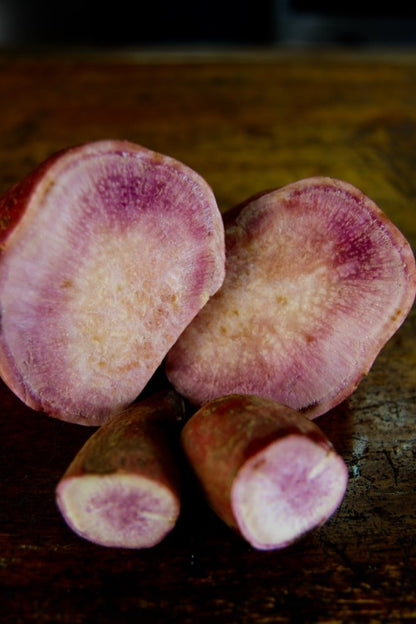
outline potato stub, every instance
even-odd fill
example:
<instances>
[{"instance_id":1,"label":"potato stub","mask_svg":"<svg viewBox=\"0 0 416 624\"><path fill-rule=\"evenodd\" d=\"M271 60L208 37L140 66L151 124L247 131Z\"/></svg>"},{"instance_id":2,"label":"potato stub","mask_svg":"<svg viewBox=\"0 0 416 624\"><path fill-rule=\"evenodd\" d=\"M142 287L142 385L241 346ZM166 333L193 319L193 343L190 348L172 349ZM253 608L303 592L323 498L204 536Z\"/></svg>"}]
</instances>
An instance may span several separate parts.
<instances>
[{"instance_id":1,"label":"potato stub","mask_svg":"<svg viewBox=\"0 0 416 624\"><path fill-rule=\"evenodd\" d=\"M415 259L409 243L397 228L371 200L350 184L329 178L312 178L303 180L253 198L226 215L226 278L221 288L184 332L166 358L166 372L175 388L196 405L230 393L250 393L268 397L314 418L326 412L350 395L370 368L381 349L404 321L414 301L416 286Z\"/></svg>"},{"instance_id":2,"label":"potato stub","mask_svg":"<svg viewBox=\"0 0 416 624\"><path fill-rule=\"evenodd\" d=\"M180 480L175 449L178 445L179 426L182 415L182 400L171 391L165 394L159 393L137 403L96 430L81 449L61 479L56 489L57 505L69 527L80 536L102 546L138 549L153 547L165 538L175 526L180 512Z\"/></svg>"},{"instance_id":3,"label":"potato stub","mask_svg":"<svg viewBox=\"0 0 416 624\"><path fill-rule=\"evenodd\" d=\"M279 405L273 400L251 395L229 395L209 402L193 415L182 431L182 443L185 453L201 484L208 502L219 517L258 550L270 550L284 548L324 523L336 510L342 502L348 484L348 472L342 457L338 455L330 442L314 422L292 409Z\"/></svg>"},{"instance_id":4,"label":"potato stub","mask_svg":"<svg viewBox=\"0 0 416 624\"><path fill-rule=\"evenodd\" d=\"M0 201L1 228L0 285L1 322L0 345L0 374L9 387L29 406L61 419L87 425L100 425L131 403L140 393L180 334L224 280L225 255L223 222L211 189L197 173L178 161L126 141L100 141L67 149L51 157L29 176L10 190Z\"/></svg>"}]
</instances>

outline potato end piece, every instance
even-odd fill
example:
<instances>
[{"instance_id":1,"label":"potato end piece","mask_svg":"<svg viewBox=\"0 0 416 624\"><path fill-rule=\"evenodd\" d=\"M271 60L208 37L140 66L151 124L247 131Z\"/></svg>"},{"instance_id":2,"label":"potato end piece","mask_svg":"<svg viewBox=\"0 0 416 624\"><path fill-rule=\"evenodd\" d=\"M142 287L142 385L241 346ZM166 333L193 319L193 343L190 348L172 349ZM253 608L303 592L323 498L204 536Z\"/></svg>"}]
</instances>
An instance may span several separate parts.
<instances>
[{"instance_id":1,"label":"potato end piece","mask_svg":"<svg viewBox=\"0 0 416 624\"><path fill-rule=\"evenodd\" d=\"M151 548L161 542L175 526L180 510L179 500L173 491L161 483L156 482L141 475L115 473L105 475L93 474L63 479L58 485L56 492L57 505L69 527L82 538L102 546L135 549Z\"/></svg>"},{"instance_id":2,"label":"potato end piece","mask_svg":"<svg viewBox=\"0 0 416 624\"><path fill-rule=\"evenodd\" d=\"M292 435L277 440L249 459L240 469L234 481L231 493L231 504L238 528L243 537L255 548L259 550L281 549L296 541L311 530L320 526L332 515L341 503L347 487L348 473L344 461L332 448L327 449L307 436Z\"/></svg>"},{"instance_id":3,"label":"potato end piece","mask_svg":"<svg viewBox=\"0 0 416 624\"><path fill-rule=\"evenodd\" d=\"M347 487L348 473L346 465L322 430L312 421L301 414L272 400L253 395L230 395L208 402L193 415L182 430L181 439L184 451L203 489L208 504L227 525L236 531L253 547L259 550L268 550L284 548L327 520L341 503Z\"/></svg>"}]
</instances>

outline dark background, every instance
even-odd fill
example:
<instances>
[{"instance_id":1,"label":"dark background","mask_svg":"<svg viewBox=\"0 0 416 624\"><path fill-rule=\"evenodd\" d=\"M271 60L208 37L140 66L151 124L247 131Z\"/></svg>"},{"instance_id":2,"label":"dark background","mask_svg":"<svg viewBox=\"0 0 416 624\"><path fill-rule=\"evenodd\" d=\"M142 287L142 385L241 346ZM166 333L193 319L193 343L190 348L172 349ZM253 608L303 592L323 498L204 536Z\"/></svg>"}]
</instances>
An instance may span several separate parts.
<instances>
[{"instance_id":1,"label":"dark background","mask_svg":"<svg viewBox=\"0 0 416 624\"><path fill-rule=\"evenodd\" d=\"M386 4L369 0L348 0L348 2L321 0L259 0L253 2L218 0L137 1L115 0L109 4L92 0L74 0L62 3L50 0L0 0L0 47L52 45L107 46L220 45L248 45L338 43L347 45L400 44L408 45L416 42L416 9L414 4L399 0Z\"/></svg>"}]
</instances>

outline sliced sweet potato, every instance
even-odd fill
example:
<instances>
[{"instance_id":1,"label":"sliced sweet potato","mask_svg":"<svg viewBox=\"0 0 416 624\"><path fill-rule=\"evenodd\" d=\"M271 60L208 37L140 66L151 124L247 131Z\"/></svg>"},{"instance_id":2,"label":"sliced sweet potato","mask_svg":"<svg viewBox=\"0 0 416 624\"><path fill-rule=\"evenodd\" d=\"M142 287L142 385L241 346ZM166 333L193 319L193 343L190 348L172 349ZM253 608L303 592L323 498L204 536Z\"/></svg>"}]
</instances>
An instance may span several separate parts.
<instances>
[{"instance_id":1,"label":"sliced sweet potato","mask_svg":"<svg viewBox=\"0 0 416 624\"><path fill-rule=\"evenodd\" d=\"M57 485L56 492L57 505L69 527L80 536L99 545L126 548L149 548L161 542L175 526L180 510L180 480L175 453L183 404L180 398L172 392L155 394L132 406L96 430L78 453Z\"/></svg>"},{"instance_id":2,"label":"sliced sweet potato","mask_svg":"<svg viewBox=\"0 0 416 624\"><path fill-rule=\"evenodd\" d=\"M226 217L226 277L222 287L186 329L166 358L166 372L175 388L197 406L216 397L232 393L251 393L271 398L314 418L327 411L349 396L370 368L381 349L404 321L414 301L416 286L415 259L408 241L380 209L358 189L343 181L319 177L299 181L253 198Z\"/></svg>"},{"instance_id":3,"label":"sliced sweet potato","mask_svg":"<svg viewBox=\"0 0 416 624\"><path fill-rule=\"evenodd\" d=\"M208 402L193 415L182 430L182 445L200 483L209 503L222 520L239 533L257 550L282 549L324 523L341 504L348 482L348 472L342 457L337 454L330 442L314 422L294 410L280 405L270 399L247 395L231 395Z\"/></svg>"},{"instance_id":4,"label":"sliced sweet potato","mask_svg":"<svg viewBox=\"0 0 416 624\"><path fill-rule=\"evenodd\" d=\"M0 201L0 295L1 317L0 344L0 374L9 387L30 407L61 419L87 425L100 425L131 403L140 393L182 331L222 283L224 276L224 227L213 193L201 177L182 163L129 142L109 140L73 147L51 157L34 172L10 190Z\"/></svg>"}]
</instances>

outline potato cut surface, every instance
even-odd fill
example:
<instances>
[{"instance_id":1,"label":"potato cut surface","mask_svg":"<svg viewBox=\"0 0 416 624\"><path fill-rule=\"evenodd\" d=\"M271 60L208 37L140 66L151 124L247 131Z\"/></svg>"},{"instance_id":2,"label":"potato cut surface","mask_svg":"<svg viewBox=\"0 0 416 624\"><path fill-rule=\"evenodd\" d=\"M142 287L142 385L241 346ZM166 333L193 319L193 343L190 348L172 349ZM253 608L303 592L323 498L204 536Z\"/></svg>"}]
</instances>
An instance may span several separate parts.
<instances>
[{"instance_id":1,"label":"potato cut surface","mask_svg":"<svg viewBox=\"0 0 416 624\"><path fill-rule=\"evenodd\" d=\"M172 491L164 485L139 475L118 473L106 475L84 475L63 480L57 488L57 503L67 523L74 532L90 541L105 546L141 549L152 547L159 543L173 529L179 514L179 501Z\"/></svg>"},{"instance_id":2,"label":"potato cut surface","mask_svg":"<svg viewBox=\"0 0 416 624\"><path fill-rule=\"evenodd\" d=\"M0 368L3 378L18 395L32 407L66 420L93 425L101 424L136 398L185 327L222 283L224 275L224 235L221 217L211 190L200 176L179 162L126 142L105 141L66 150L42 168L26 195L12 190L19 197L20 217L3 244L4 249L0 264L0 298L2 313Z\"/></svg>"},{"instance_id":3,"label":"potato cut surface","mask_svg":"<svg viewBox=\"0 0 416 624\"><path fill-rule=\"evenodd\" d=\"M283 548L306 533L324 523L334 512L341 503L347 484L347 471L343 460L331 449L326 449L307 436L291 435L274 442L248 460L239 471L234 481L231 494L233 510L241 533L256 549L265 550Z\"/></svg>"},{"instance_id":4,"label":"potato cut surface","mask_svg":"<svg viewBox=\"0 0 416 624\"><path fill-rule=\"evenodd\" d=\"M305 413L313 418L327 411L349 395L368 371L380 350L405 319L413 303L416 289L415 258L406 239L374 203L357 189L344 182L327 178L313 178L300 181L248 201L226 223L226 277L222 287L185 331L168 355L166 369L169 379L180 392L199 405L216 397L232 393L252 393L267 397Z\"/></svg>"}]
</instances>

